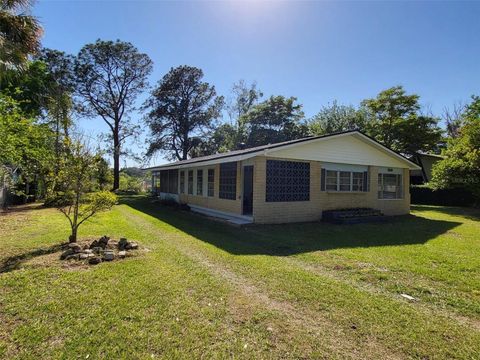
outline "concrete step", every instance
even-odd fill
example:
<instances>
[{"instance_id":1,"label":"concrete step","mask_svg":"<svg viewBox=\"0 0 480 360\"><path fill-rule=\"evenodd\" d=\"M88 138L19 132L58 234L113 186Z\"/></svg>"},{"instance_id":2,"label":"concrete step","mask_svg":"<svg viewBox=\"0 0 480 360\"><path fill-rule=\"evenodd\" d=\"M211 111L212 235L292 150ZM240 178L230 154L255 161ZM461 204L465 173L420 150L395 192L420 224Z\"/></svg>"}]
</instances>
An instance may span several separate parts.
<instances>
[{"instance_id":1,"label":"concrete step","mask_svg":"<svg viewBox=\"0 0 480 360\"><path fill-rule=\"evenodd\" d=\"M196 205L192 205L188 204L191 210L198 213L214 218L222 219L229 223L236 225L245 225L253 223L253 217L234 214L229 213L211 209L202 207Z\"/></svg>"}]
</instances>

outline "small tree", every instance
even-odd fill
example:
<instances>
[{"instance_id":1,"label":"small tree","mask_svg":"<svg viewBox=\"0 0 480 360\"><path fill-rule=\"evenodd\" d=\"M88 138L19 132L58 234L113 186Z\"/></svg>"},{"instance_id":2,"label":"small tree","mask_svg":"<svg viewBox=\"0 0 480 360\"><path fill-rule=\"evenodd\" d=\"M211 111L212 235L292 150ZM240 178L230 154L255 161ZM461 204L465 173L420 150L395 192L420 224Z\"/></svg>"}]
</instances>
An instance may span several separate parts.
<instances>
[{"instance_id":1,"label":"small tree","mask_svg":"<svg viewBox=\"0 0 480 360\"><path fill-rule=\"evenodd\" d=\"M72 144L69 153L62 162L58 176L58 186L53 203L59 211L63 213L70 223L71 231L69 238L69 242L76 242L78 230L79 226L96 214L101 211L109 210L116 202L116 195L108 191L92 192L97 185L96 182L99 164L100 164L98 156L90 152L87 146L81 142L77 141Z\"/></svg>"}]
</instances>

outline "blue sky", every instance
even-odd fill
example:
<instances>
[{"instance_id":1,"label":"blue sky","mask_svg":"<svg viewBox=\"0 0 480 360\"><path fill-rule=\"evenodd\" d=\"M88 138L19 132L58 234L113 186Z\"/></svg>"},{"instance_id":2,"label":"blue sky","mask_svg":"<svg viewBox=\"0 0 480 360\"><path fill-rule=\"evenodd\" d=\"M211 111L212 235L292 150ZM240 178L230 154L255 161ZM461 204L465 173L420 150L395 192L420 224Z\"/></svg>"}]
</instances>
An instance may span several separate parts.
<instances>
[{"instance_id":1,"label":"blue sky","mask_svg":"<svg viewBox=\"0 0 480 360\"><path fill-rule=\"evenodd\" d=\"M224 2L184 1L172 2L150 1L39 1L35 5L34 14L40 18L45 31L42 45L75 54L82 46L97 39L119 39L131 42L154 60L154 71L151 77L152 85L172 67L185 64L203 68L205 80L216 86L217 92L228 97L232 84L240 79L256 81L266 97L273 94L297 97L308 117L314 115L322 106L336 99L340 103L357 105L364 98L373 97L381 90L396 85L403 85L408 92L420 94L422 105L439 115L445 107L460 101L466 102L472 94L480 94L480 2L303 2L253 1ZM108 130L101 120L79 119L79 126L93 134ZM138 145L128 144L133 149L140 152L145 142L143 137ZM141 121L141 115L133 112L131 119ZM158 164L164 161L160 155L150 163Z\"/></svg>"}]
</instances>

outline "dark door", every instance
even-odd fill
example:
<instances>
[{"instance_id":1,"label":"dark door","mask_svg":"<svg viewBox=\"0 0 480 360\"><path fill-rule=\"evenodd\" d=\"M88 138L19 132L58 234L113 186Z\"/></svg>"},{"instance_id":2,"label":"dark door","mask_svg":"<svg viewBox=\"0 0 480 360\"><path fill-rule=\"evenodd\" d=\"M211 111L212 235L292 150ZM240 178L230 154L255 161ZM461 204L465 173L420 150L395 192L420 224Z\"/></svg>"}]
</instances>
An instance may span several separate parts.
<instances>
[{"instance_id":1,"label":"dark door","mask_svg":"<svg viewBox=\"0 0 480 360\"><path fill-rule=\"evenodd\" d=\"M253 166L244 166L243 177L243 215L251 215L253 212Z\"/></svg>"}]
</instances>

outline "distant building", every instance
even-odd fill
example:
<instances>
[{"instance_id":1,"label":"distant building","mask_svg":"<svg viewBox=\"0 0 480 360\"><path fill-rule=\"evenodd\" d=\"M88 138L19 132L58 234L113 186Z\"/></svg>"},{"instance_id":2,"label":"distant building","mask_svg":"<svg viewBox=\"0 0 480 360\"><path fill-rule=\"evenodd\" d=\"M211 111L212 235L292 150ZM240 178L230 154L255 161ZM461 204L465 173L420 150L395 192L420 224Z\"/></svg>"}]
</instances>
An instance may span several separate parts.
<instances>
[{"instance_id":1,"label":"distant building","mask_svg":"<svg viewBox=\"0 0 480 360\"><path fill-rule=\"evenodd\" d=\"M434 154L429 154L420 152L415 155L410 158L410 159L421 167L421 169L411 170L410 175L410 183L413 185L419 185L427 183L431 180L432 176L432 171L433 165L444 158L443 156Z\"/></svg>"}]
</instances>

